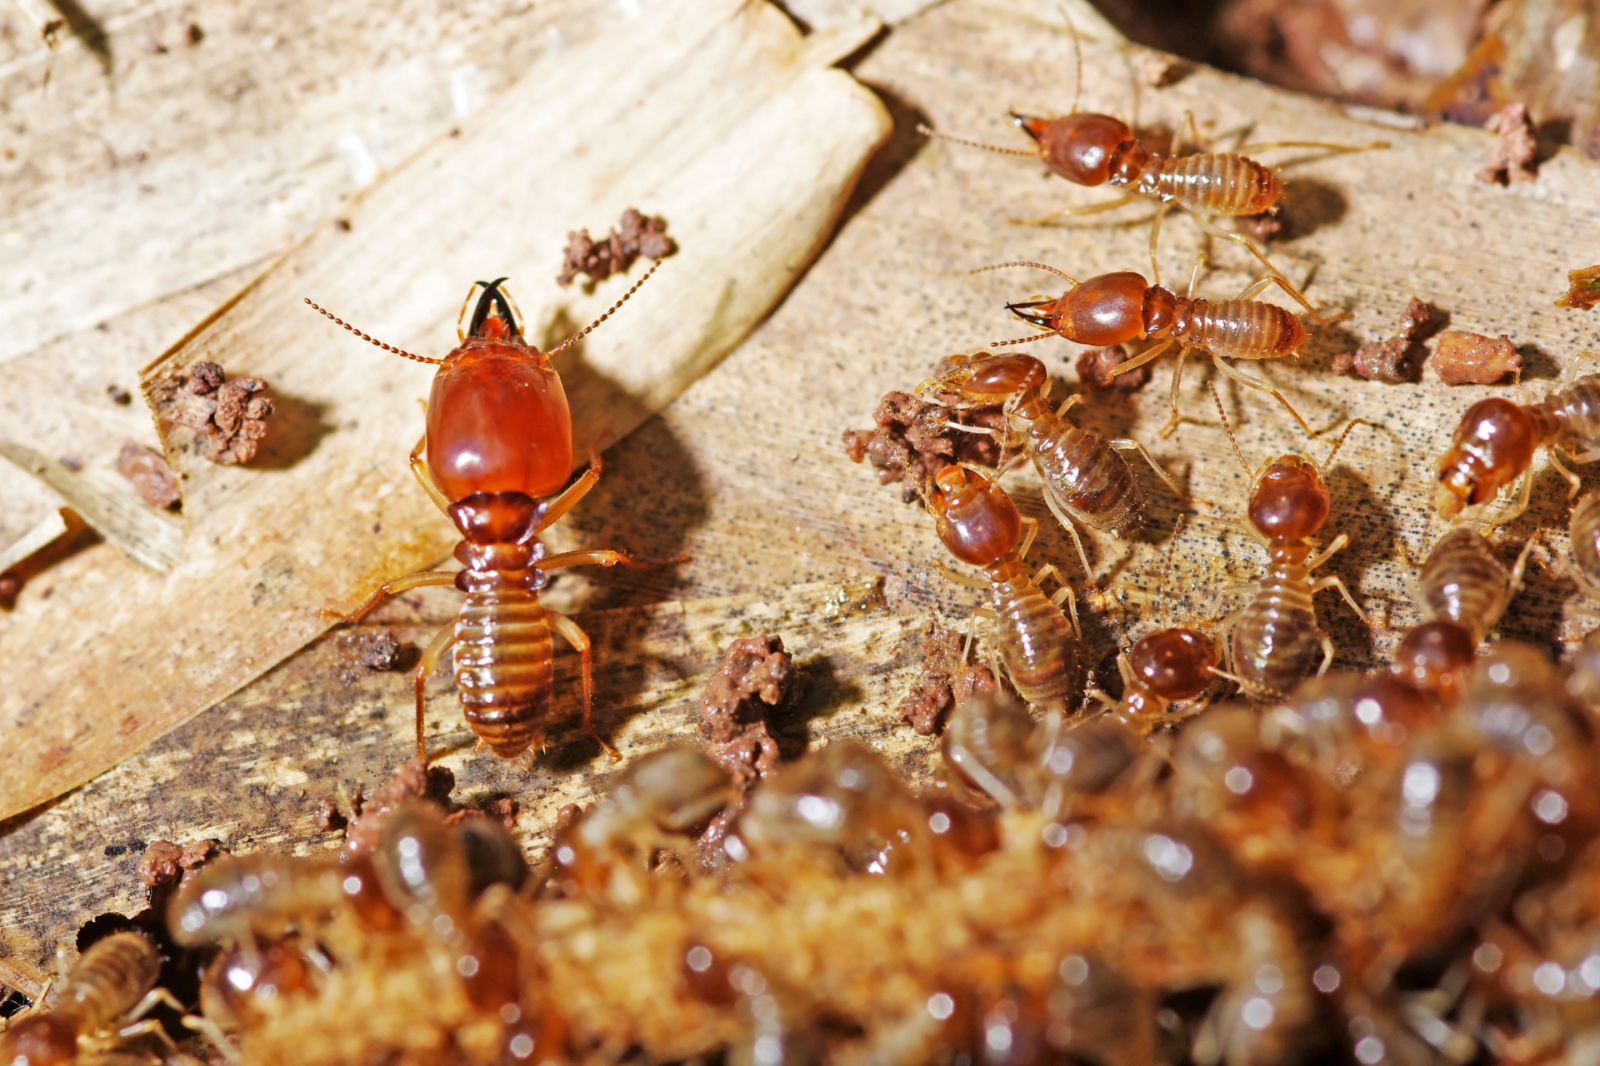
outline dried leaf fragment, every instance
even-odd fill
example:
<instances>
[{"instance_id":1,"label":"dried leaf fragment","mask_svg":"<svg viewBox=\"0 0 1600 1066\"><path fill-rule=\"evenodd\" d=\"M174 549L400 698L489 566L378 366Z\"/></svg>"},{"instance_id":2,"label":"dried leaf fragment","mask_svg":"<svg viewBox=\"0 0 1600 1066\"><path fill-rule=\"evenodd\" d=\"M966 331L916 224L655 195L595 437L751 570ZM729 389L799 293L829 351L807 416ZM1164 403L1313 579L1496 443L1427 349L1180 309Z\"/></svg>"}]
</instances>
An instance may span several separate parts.
<instances>
[{"instance_id":1,"label":"dried leaf fragment","mask_svg":"<svg viewBox=\"0 0 1600 1066\"><path fill-rule=\"evenodd\" d=\"M1532 181L1537 178L1536 160L1537 146L1533 123L1524 104L1510 102L1485 123L1485 128L1497 134L1497 140L1491 151L1486 165L1477 175L1478 180L1488 183L1508 184Z\"/></svg>"},{"instance_id":2,"label":"dried leaf fragment","mask_svg":"<svg viewBox=\"0 0 1600 1066\"><path fill-rule=\"evenodd\" d=\"M176 476L162 455L147 447L130 440L124 442L116 462L117 471L131 482L135 490L143 501L155 509L169 509L181 499Z\"/></svg>"},{"instance_id":3,"label":"dried leaf fragment","mask_svg":"<svg viewBox=\"0 0 1600 1066\"><path fill-rule=\"evenodd\" d=\"M1585 310L1593 309L1600 302L1600 265L1568 271L1569 291L1555 302L1556 306Z\"/></svg>"},{"instance_id":4,"label":"dried leaf fragment","mask_svg":"<svg viewBox=\"0 0 1600 1066\"><path fill-rule=\"evenodd\" d=\"M199 361L189 367L187 378L168 379L151 389L152 400L159 412L173 423L198 431L204 442L206 459L222 465L237 465L253 459L266 432L265 420L275 411L271 399L261 394L268 387L262 379L250 377L227 378L221 366L213 362Z\"/></svg>"},{"instance_id":5,"label":"dried leaf fragment","mask_svg":"<svg viewBox=\"0 0 1600 1066\"><path fill-rule=\"evenodd\" d=\"M569 232L562 271L556 279L562 287L570 286L578 274L586 274L592 282L599 282L614 273L626 272L639 256L659 260L676 252L676 243L665 234L666 223L663 218L645 216L631 206L621 215L620 230L614 229L606 239L598 243L593 240L586 229Z\"/></svg>"},{"instance_id":6,"label":"dried leaf fragment","mask_svg":"<svg viewBox=\"0 0 1600 1066\"><path fill-rule=\"evenodd\" d=\"M1491 338L1483 335L1461 331L1449 330L1440 333L1429 365L1445 384L1491 384L1522 368L1522 359L1508 337Z\"/></svg>"}]
</instances>

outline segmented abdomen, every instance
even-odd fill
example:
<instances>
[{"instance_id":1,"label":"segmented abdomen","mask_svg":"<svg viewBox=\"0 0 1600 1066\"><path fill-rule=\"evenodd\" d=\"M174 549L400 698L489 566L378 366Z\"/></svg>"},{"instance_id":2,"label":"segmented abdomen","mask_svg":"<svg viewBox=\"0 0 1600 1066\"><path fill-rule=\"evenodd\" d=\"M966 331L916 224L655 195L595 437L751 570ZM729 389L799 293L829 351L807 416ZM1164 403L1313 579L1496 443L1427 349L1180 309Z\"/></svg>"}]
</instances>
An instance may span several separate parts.
<instances>
[{"instance_id":1,"label":"segmented abdomen","mask_svg":"<svg viewBox=\"0 0 1600 1066\"><path fill-rule=\"evenodd\" d=\"M1300 680L1316 671L1322 658L1321 634L1316 622L1307 571L1302 563L1275 561L1270 564L1254 597L1239 615L1231 635L1233 669L1248 697L1269 700L1284 695Z\"/></svg>"},{"instance_id":2,"label":"segmented abdomen","mask_svg":"<svg viewBox=\"0 0 1600 1066\"><path fill-rule=\"evenodd\" d=\"M1038 706L1058 702L1074 706L1083 687L1077 652L1077 640L1061 608L1052 603L1024 573L1020 563L1007 560L990 572L993 606L996 613L1000 652L1015 687L1026 701Z\"/></svg>"},{"instance_id":3,"label":"segmented abdomen","mask_svg":"<svg viewBox=\"0 0 1600 1066\"><path fill-rule=\"evenodd\" d=\"M1588 452L1600 451L1600 374L1579 376L1568 388L1549 394L1541 406L1556 419L1559 426L1559 443L1570 451L1580 456ZM1594 461L1595 455L1584 456L1583 461Z\"/></svg>"},{"instance_id":4,"label":"segmented abdomen","mask_svg":"<svg viewBox=\"0 0 1600 1066\"><path fill-rule=\"evenodd\" d=\"M1235 299L1215 301L1195 300L1186 308L1180 305L1173 330L1174 335L1199 348L1227 358L1256 360L1278 358L1291 354L1305 342L1307 333L1297 316L1285 309L1265 302Z\"/></svg>"},{"instance_id":5,"label":"segmented abdomen","mask_svg":"<svg viewBox=\"0 0 1600 1066\"><path fill-rule=\"evenodd\" d=\"M525 751L539 740L553 681L553 643L545 611L538 603L536 593L516 587L483 592L468 592L456 624L454 658L456 680L468 725L498 756L509 758Z\"/></svg>"},{"instance_id":6,"label":"segmented abdomen","mask_svg":"<svg viewBox=\"0 0 1600 1066\"><path fill-rule=\"evenodd\" d=\"M1573 565L1573 576L1589 595L1600 597L1600 492L1589 492L1578 501L1571 511L1569 526L1569 550Z\"/></svg>"},{"instance_id":7,"label":"segmented abdomen","mask_svg":"<svg viewBox=\"0 0 1600 1066\"><path fill-rule=\"evenodd\" d=\"M1510 573L1484 538L1472 529L1460 526L1440 538L1419 572L1418 586L1422 601L1420 605L1430 619L1450 621L1466 629L1476 641L1482 639L1499 619L1509 599Z\"/></svg>"},{"instance_id":8,"label":"segmented abdomen","mask_svg":"<svg viewBox=\"0 0 1600 1066\"><path fill-rule=\"evenodd\" d=\"M1097 434L1080 429L1064 419L1051 418L1041 435L1032 440L1033 458L1053 511L1063 510L1086 525L1120 537L1130 534L1143 526L1145 497L1142 486L1121 454Z\"/></svg>"},{"instance_id":9,"label":"segmented abdomen","mask_svg":"<svg viewBox=\"0 0 1600 1066\"><path fill-rule=\"evenodd\" d=\"M1275 207L1283 197L1282 183L1272 170L1253 160L1239 155L1216 153L1202 153L1176 157L1154 157L1139 179L1140 191L1180 205L1197 213L1236 216L1257 214Z\"/></svg>"},{"instance_id":10,"label":"segmented abdomen","mask_svg":"<svg viewBox=\"0 0 1600 1066\"><path fill-rule=\"evenodd\" d=\"M83 1031L103 1030L138 1004L155 985L161 968L161 957L146 936L133 932L120 932L98 940L85 951L58 995L56 1009L79 1020Z\"/></svg>"}]
</instances>

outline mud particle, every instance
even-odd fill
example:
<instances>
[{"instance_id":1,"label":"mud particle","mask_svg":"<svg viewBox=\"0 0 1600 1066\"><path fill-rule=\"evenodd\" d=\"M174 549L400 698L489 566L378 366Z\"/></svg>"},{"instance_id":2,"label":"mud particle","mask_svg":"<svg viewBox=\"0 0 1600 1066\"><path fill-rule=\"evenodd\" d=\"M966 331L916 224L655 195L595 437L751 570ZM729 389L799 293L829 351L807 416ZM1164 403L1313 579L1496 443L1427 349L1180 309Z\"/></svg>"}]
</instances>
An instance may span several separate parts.
<instances>
[{"instance_id":1,"label":"mud particle","mask_svg":"<svg viewBox=\"0 0 1600 1066\"><path fill-rule=\"evenodd\" d=\"M1152 371L1149 363L1112 378L1111 372L1128 360L1128 353L1120 346L1087 349L1079 354L1075 363L1075 370L1080 384L1093 389L1108 388L1127 393L1137 391L1151 380Z\"/></svg>"},{"instance_id":2,"label":"mud particle","mask_svg":"<svg viewBox=\"0 0 1600 1066\"><path fill-rule=\"evenodd\" d=\"M116 384L111 384L106 387L106 393L113 403L120 406L126 406L130 404L132 399L131 393L127 390Z\"/></svg>"},{"instance_id":3,"label":"mud particle","mask_svg":"<svg viewBox=\"0 0 1600 1066\"><path fill-rule=\"evenodd\" d=\"M1138 61L1138 79L1143 85L1159 88L1175 84L1187 75L1189 71L1186 65L1167 55L1152 52L1148 52L1141 55Z\"/></svg>"},{"instance_id":4,"label":"mud particle","mask_svg":"<svg viewBox=\"0 0 1600 1066\"><path fill-rule=\"evenodd\" d=\"M501 797L488 803L481 808L484 815L499 822L508 831L515 830L520 814L520 808L518 802L512 797Z\"/></svg>"},{"instance_id":5,"label":"mud particle","mask_svg":"<svg viewBox=\"0 0 1600 1066\"><path fill-rule=\"evenodd\" d=\"M1569 291L1555 302L1555 306L1585 310L1590 310L1600 303L1600 265L1572 270L1568 272Z\"/></svg>"},{"instance_id":6,"label":"mud particle","mask_svg":"<svg viewBox=\"0 0 1600 1066\"><path fill-rule=\"evenodd\" d=\"M255 456L266 431L266 420L274 411L273 400L262 394L267 386L261 379L250 377L229 378L217 363L198 362L189 368L188 377L175 382L170 380L157 388L154 398L158 407L175 423L196 430L203 440L205 457L214 463L232 465L248 462Z\"/></svg>"},{"instance_id":7,"label":"mud particle","mask_svg":"<svg viewBox=\"0 0 1600 1066\"><path fill-rule=\"evenodd\" d=\"M936 623L922 643L923 666L920 681L896 708L901 718L920 735L931 736L940 732L949 709L976 693L992 694L999 688L989 667L964 662L965 637L957 631Z\"/></svg>"},{"instance_id":8,"label":"mud particle","mask_svg":"<svg viewBox=\"0 0 1600 1066\"><path fill-rule=\"evenodd\" d=\"M901 483L903 502L913 503L924 491L934 473L953 462L966 462L995 467L1007 457L993 435L949 428L950 423L1004 431L1006 419L1000 406L960 409L944 405L944 401L954 402L956 397L935 395L936 402L926 402L908 393L893 391L883 396L873 414L876 428L869 430L846 430L841 434L846 453L854 462L868 461L878 472L881 484Z\"/></svg>"},{"instance_id":9,"label":"mud particle","mask_svg":"<svg viewBox=\"0 0 1600 1066\"><path fill-rule=\"evenodd\" d=\"M174 843L164 840L157 840L152 842L137 867L137 873L141 882L148 887L155 887L175 881L180 876L181 870L178 864L184 850Z\"/></svg>"},{"instance_id":10,"label":"mud particle","mask_svg":"<svg viewBox=\"0 0 1600 1066\"><path fill-rule=\"evenodd\" d=\"M372 671L387 671L397 669L401 655L401 645L387 629L379 632L361 635L357 638L352 649L357 662L362 666Z\"/></svg>"},{"instance_id":11,"label":"mud particle","mask_svg":"<svg viewBox=\"0 0 1600 1066\"><path fill-rule=\"evenodd\" d=\"M706 753L733 776L740 787L746 787L772 772L780 760L779 746L768 729L768 719L774 713L785 709L793 693L795 677L790 658L778 636L764 636L734 640L726 649L722 664L709 680L701 698L702 727L710 736Z\"/></svg>"},{"instance_id":12,"label":"mud particle","mask_svg":"<svg viewBox=\"0 0 1600 1066\"><path fill-rule=\"evenodd\" d=\"M409 799L421 799L434 803L451 815L459 809L448 799L455 782L453 773L446 767L428 764L424 757L417 757L400 764L370 800L360 805L346 832L345 855L351 857L370 851L377 845L386 815Z\"/></svg>"},{"instance_id":13,"label":"mud particle","mask_svg":"<svg viewBox=\"0 0 1600 1066\"><path fill-rule=\"evenodd\" d=\"M83 462L80 456L71 454L60 456L59 460L62 466L68 470L74 472L80 472L83 468Z\"/></svg>"},{"instance_id":14,"label":"mud particle","mask_svg":"<svg viewBox=\"0 0 1600 1066\"><path fill-rule=\"evenodd\" d=\"M157 509L169 509L181 499L176 476L161 454L145 446L126 439L116 461L116 471L131 482L137 494L148 505Z\"/></svg>"},{"instance_id":15,"label":"mud particle","mask_svg":"<svg viewBox=\"0 0 1600 1066\"><path fill-rule=\"evenodd\" d=\"M599 282L614 273L626 272L635 260L641 256L657 260L667 257L676 251L675 241L665 235L666 221L659 217L646 217L630 206L622 215L619 229L613 229L608 237L599 242L593 240L586 229L569 232L562 271L556 279L562 287L570 286L579 274L587 275L591 282Z\"/></svg>"},{"instance_id":16,"label":"mud particle","mask_svg":"<svg viewBox=\"0 0 1600 1066\"><path fill-rule=\"evenodd\" d=\"M1484 124L1486 129L1498 135L1485 166L1476 176L1479 181L1504 185L1532 181L1537 178L1537 170L1534 164L1537 156L1537 143L1532 122L1525 105L1510 102Z\"/></svg>"},{"instance_id":17,"label":"mud particle","mask_svg":"<svg viewBox=\"0 0 1600 1066\"><path fill-rule=\"evenodd\" d=\"M317 804L312 818L313 824L320 832L333 832L346 828L349 822L345 815L341 812L335 799L331 795L320 799Z\"/></svg>"},{"instance_id":18,"label":"mud particle","mask_svg":"<svg viewBox=\"0 0 1600 1066\"><path fill-rule=\"evenodd\" d=\"M1400 316L1398 334L1387 339L1363 344L1353 353L1338 353L1331 359L1334 372L1348 376L1394 383L1417 381L1420 377L1421 366L1426 354L1420 343L1436 329L1436 320L1432 307L1414 296Z\"/></svg>"},{"instance_id":19,"label":"mud particle","mask_svg":"<svg viewBox=\"0 0 1600 1066\"><path fill-rule=\"evenodd\" d=\"M1288 221L1274 209L1253 215L1238 217L1237 224L1239 231L1248 237L1261 243L1266 243L1287 237Z\"/></svg>"},{"instance_id":20,"label":"mud particle","mask_svg":"<svg viewBox=\"0 0 1600 1066\"><path fill-rule=\"evenodd\" d=\"M1523 360L1507 336L1495 338L1462 331L1448 330L1440 334L1428 364L1445 384L1490 384L1500 380L1510 373L1520 371Z\"/></svg>"}]
</instances>

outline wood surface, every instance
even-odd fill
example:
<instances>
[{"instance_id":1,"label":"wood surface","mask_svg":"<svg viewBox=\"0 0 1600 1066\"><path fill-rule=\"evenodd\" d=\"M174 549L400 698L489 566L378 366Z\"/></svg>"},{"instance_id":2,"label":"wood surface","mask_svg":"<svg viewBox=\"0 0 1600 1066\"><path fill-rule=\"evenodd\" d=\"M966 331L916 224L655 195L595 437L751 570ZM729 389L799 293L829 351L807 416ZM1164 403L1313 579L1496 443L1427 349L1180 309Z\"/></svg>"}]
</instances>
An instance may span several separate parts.
<instances>
[{"instance_id":1,"label":"wood surface","mask_svg":"<svg viewBox=\"0 0 1600 1066\"><path fill-rule=\"evenodd\" d=\"M769 319L728 358L611 450L602 484L560 528L553 547L620 547L648 558L689 557L673 568L562 575L549 601L607 640L596 656L605 693L601 717L630 752L671 737L696 738L691 693L725 635L776 631L803 659L811 686L804 725L812 740L866 734L915 781L925 775L933 743L897 723L893 705L911 684L920 633L938 616L964 625L977 594L947 583L927 516L842 454L840 430L867 426L878 395L915 385L941 356L1026 333L1002 303L1060 287L1053 276L1019 270L968 276L971 268L1014 259L1043 259L1079 276L1147 266L1147 209L1038 229L1006 222L1112 194L1067 186L1034 162L922 141L917 123L999 143L1024 144L1004 116L1011 106L1061 113L1071 107L1073 47L1057 2L953 0L898 25L850 66L894 115L894 135L873 159L828 247ZM1171 128L1191 109L1205 134L1360 144L1386 138L1390 149L1343 156L1296 148L1265 157L1285 165L1293 239L1273 245L1272 256L1337 323L1318 329L1301 358L1268 371L1314 426L1327 431L1364 417L1327 476L1334 500L1326 537L1348 532L1353 544L1330 563L1375 620L1368 629L1332 594L1318 602L1343 667L1378 665L1415 620L1396 543L1420 556L1443 529L1430 510L1431 467L1465 406L1510 386L1387 385L1331 376L1331 354L1389 335L1413 294L1449 313L1451 328L1511 336L1526 360L1525 395L1540 396L1594 339L1593 316L1553 307L1569 268L1591 262L1600 231L1600 167L1567 150L1550 154L1534 183L1503 188L1476 181L1491 135L1448 125L1417 131L1395 117L1344 109L1199 68L1166 89L1135 89L1139 49L1125 46L1084 6L1067 5L1084 38L1083 106ZM368 787L409 754L408 685L404 676L352 667L335 632L97 780L10 822L0 844L0 923L15 958L36 966L87 917L142 906L131 847L160 834L181 842L216 835L237 850L333 846L310 825L316 796L338 785ZM1152 479L1150 525L1130 542L1085 535L1104 602L1086 618L1097 658L1154 625L1219 618L1240 599L1228 590L1259 574L1260 549L1229 526L1196 516ZM1163 442L1169 362L1135 398L1079 404L1080 425L1145 441L1207 516L1239 518L1249 479L1233 458L1197 366L1191 366L1182 406L1194 420ZM543 847L557 802L590 794L615 768L589 744L562 745L531 763L468 755L451 683L440 677L430 689L430 727L458 777L457 796L470 804L512 794L525 808L518 830L531 853ZM1499 633L1556 647L1588 624L1572 613L1573 588L1547 564L1564 553L1565 487L1540 458L1531 511L1501 532L1505 557L1536 535L1535 562ZM1241 448L1252 465L1290 450L1327 455L1269 401L1221 388ZM410 647L453 616L453 594L436 590L403 595L357 631L389 627ZM1023 510L1044 524L1034 558L1057 563L1089 591L1026 469L1005 478ZM881 578L881 598L845 628L826 620L830 590L861 576ZM1182 216L1168 219L1161 244L1163 278L1184 283L1200 237ZM1255 273L1235 248L1219 247L1199 286L1205 296L1237 293ZM1069 383L1075 347L1050 338L1029 346ZM676 666L651 673L673 657L669 618L693 614ZM404 447L371 461L403 469Z\"/></svg>"}]
</instances>

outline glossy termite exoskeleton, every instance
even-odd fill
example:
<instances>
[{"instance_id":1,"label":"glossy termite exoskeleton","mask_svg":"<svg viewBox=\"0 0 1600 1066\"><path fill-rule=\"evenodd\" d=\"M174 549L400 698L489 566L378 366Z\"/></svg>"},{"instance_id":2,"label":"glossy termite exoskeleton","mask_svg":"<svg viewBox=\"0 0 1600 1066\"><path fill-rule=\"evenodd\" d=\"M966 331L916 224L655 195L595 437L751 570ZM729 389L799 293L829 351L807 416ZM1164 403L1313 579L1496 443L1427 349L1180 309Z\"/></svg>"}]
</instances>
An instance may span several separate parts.
<instances>
[{"instance_id":1,"label":"glossy termite exoskeleton","mask_svg":"<svg viewBox=\"0 0 1600 1066\"><path fill-rule=\"evenodd\" d=\"M1324 674L1334 659L1333 643L1317 624L1313 596L1324 589L1337 589L1364 623L1369 621L1339 576L1312 577L1313 572L1350 542L1343 532L1319 553L1311 542L1331 515L1331 496L1317 465L1300 455L1284 455L1271 461L1253 475L1246 522L1239 525L1268 551L1268 564L1250 601L1227 619L1229 673L1216 673L1235 681L1251 699L1275 699L1289 692L1296 682L1313 672ZM1322 465L1328 467L1352 429L1364 420L1352 420Z\"/></svg>"},{"instance_id":2,"label":"glossy termite exoskeleton","mask_svg":"<svg viewBox=\"0 0 1600 1066\"><path fill-rule=\"evenodd\" d=\"M1284 183L1274 170L1242 153L1283 148L1315 148L1337 153L1389 147L1386 141L1359 146L1300 141L1284 141L1243 146L1236 152L1180 152L1182 144L1199 142L1192 112L1186 111L1170 155L1151 150L1128 123L1108 114L1077 112L1082 73L1079 53L1078 83L1069 115L1053 118L1010 112L1011 121L1034 141L1035 149L1006 148L941 133L920 125L922 134L1001 154L1040 158L1050 172L1082 187L1108 185L1128 190L1124 195L1104 203L1065 208L1038 219L1012 221L1017 224L1042 225L1060 218L1111 211L1143 198L1160 203L1151 223L1150 246L1152 277L1160 279L1156 254L1162 222L1173 206L1188 211L1205 234L1240 244L1275 274L1280 273L1255 243L1210 221L1214 216L1237 217L1276 212L1284 196Z\"/></svg>"},{"instance_id":3,"label":"glossy termite exoskeleton","mask_svg":"<svg viewBox=\"0 0 1600 1066\"><path fill-rule=\"evenodd\" d=\"M1557 458L1557 450L1566 450L1570 462L1582 464L1600 460L1600 373L1569 377L1537 403L1521 404L1496 396L1470 405L1455 430L1450 446L1438 464L1434 502L1441 516L1452 519L1465 508L1487 504L1520 475L1523 481L1517 504L1509 512L1495 517L1490 525L1501 526L1520 516L1528 506L1532 482L1532 459L1540 445L1549 449L1551 462L1572 487L1569 496L1576 496L1581 480Z\"/></svg>"},{"instance_id":4,"label":"glossy termite exoskeleton","mask_svg":"<svg viewBox=\"0 0 1600 1066\"><path fill-rule=\"evenodd\" d=\"M1066 583L1054 597L1047 597L1036 584L1048 574L1062 580L1054 565L1047 565L1030 578L1023 560L1037 529L1037 521L1023 518L1005 491L981 473L959 466L946 466L932 480L925 498L941 541L958 560L983 569L983 581L943 569L952 580L989 592L997 627L998 654L1018 692L1030 705L1066 711L1077 707L1084 684L1072 589ZM1070 604L1075 618L1070 623L1059 605L1064 600Z\"/></svg>"},{"instance_id":5,"label":"glossy termite exoskeleton","mask_svg":"<svg viewBox=\"0 0 1600 1066\"><path fill-rule=\"evenodd\" d=\"M140 1019L157 1005L166 1004L183 1013L183 1008L169 993L156 987L164 959L146 935L124 930L91 943L52 994L46 1007L13 1019L0 1035L0 1062L8 1066L65 1066L78 1062L123 1061L114 1051L121 1045L142 1036L151 1036L176 1051L158 1022Z\"/></svg>"},{"instance_id":6,"label":"glossy termite exoskeleton","mask_svg":"<svg viewBox=\"0 0 1600 1066\"><path fill-rule=\"evenodd\" d=\"M1040 298L1006 304L1022 320L1073 342L1099 347L1143 339L1157 342L1138 355L1112 369L1110 378L1138 368L1163 354L1174 343L1179 347L1171 388L1171 416L1160 435L1169 437L1179 424L1178 397L1184 362L1191 348L1208 353L1219 372L1241 384L1277 398L1309 436L1318 436L1270 380L1245 374L1226 359L1265 360L1292 356L1307 340L1307 331L1297 316L1284 308L1252 298L1275 283L1316 314L1300 293L1274 274L1248 285L1237 298L1213 301L1193 297L1199 266L1198 262L1185 297L1129 271L1099 275L1081 283L1054 267L1035 262L1015 262L980 268L984 271L1019 266L1047 270L1067 280L1071 286L1060 298ZM1038 339L1032 337L993 343L993 348Z\"/></svg>"},{"instance_id":7,"label":"glossy termite exoskeleton","mask_svg":"<svg viewBox=\"0 0 1600 1066\"><path fill-rule=\"evenodd\" d=\"M1136 641L1128 651L1119 653L1117 661L1123 684L1123 698L1117 701L1096 690L1090 693L1103 704L1112 716L1146 734L1164 725L1183 720L1205 709L1206 703L1175 709L1175 705L1200 701L1214 680L1219 659L1218 647L1211 637L1196 629L1188 627L1173 627L1149 632Z\"/></svg>"},{"instance_id":8,"label":"glossy termite exoskeleton","mask_svg":"<svg viewBox=\"0 0 1600 1066\"><path fill-rule=\"evenodd\" d=\"M440 658L453 644L455 675L467 722L482 744L504 759L540 745L554 678L552 632L560 635L581 654L583 729L616 757L592 727L592 665L589 639L573 621L538 603L550 570L575 565L632 563L623 553L600 550L576 551L547 556L538 536L563 516L596 485L602 469L597 452L581 478L567 486L573 463L572 422L563 386L549 360L609 318L657 268L653 267L599 319L547 353L525 341L514 306L496 281L475 283L482 291L460 345L443 359L426 358L379 343L311 303L316 310L387 351L439 367L427 406L425 434L411 453L411 469L422 487L464 536L454 553L464 568L458 571L425 571L385 583L344 622L358 621L388 595L429 585L453 585L467 594L456 623L438 634L423 652L415 673L418 754L425 755L423 726L425 682Z\"/></svg>"},{"instance_id":9,"label":"glossy termite exoskeleton","mask_svg":"<svg viewBox=\"0 0 1600 1066\"><path fill-rule=\"evenodd\" d=\"M1567 572L1587 594L1600 599L1600 492L1588 492L1571 507L1569 519L1569 565Z\"/></svg>"},{"instance_id":10,"label":"glossy termite exoskeleton","mask_svg":"<svg viewBox=\"0 0 1600 1066\"><path fill-rule=\"evenodd\" d=\"M1412 594L1426 622L1446 622L1456 625L1469 635L1473 646L1482 641L1494 627L1519 587L1532 541L1526 544L1513 566L1507 567L1500 559L1487 539L1478 531L1467 526L1460 526L1446 532L1433 547L1412 582Z\"/></svg>"},{"instance_id":11,"label":"glossy termite exoskeleton","mask_svg":"<svg viewBox=\"0 0 1600 1066\"><path fill-rule=\"evenodd\" d=\"M1046 402L1051 382L1044 364L1032 355L1001 354L975 357L955 356L951 370L918 386L917 395L954 394L958 406L1003 406L1010 435L1001 441L1004 447L1019 447L1029 456L1043 483L1045 502L1075 542L1086 576L1094 575L1072 520L1121 538L1137 532L1145 524L1146 491L1120 452L1137 450L1179 499L1187 499L1141 444L1126 438L1111 440L1072 424L1064 415L1080 397L1071 395L1058 409ZM951 429L974 429L953 422Z\"/></svg>"}]
</instances>

